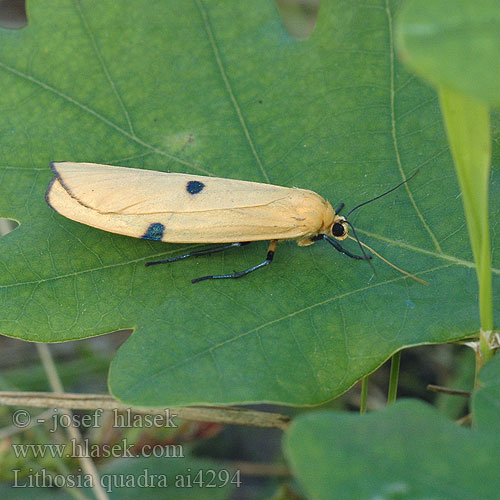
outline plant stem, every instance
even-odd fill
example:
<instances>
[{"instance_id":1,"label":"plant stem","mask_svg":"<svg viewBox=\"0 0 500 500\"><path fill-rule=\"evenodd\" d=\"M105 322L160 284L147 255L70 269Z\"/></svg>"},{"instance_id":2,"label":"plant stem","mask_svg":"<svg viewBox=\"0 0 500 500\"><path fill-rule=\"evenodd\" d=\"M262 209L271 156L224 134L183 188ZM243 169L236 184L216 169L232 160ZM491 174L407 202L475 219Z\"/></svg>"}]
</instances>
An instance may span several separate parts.
<instances>
[{"instance_id":1,"label":"plant stem","mask_svg":"<svg viewBox=\"0 0 500 500\"><path fill-rule=\"evenodd\" d=\"M395 402L397 395L397 391L399 374L401 355L401 351L399 351L393 355L391 361L391 365L389 385L387 403L389 405Z\"/></svg>"},{"instance_id":2,"label":"plant stem","mask_svg":"<svg viewBox=\"0 0 500 500\"><path fill-rule=\"evenodd\" d=\"M361 391L360 410L360 414L364 414L366 412L367 406L368 384L369 377L367 376L362 379L361 386Z\"/></svg>"}]
</instances>

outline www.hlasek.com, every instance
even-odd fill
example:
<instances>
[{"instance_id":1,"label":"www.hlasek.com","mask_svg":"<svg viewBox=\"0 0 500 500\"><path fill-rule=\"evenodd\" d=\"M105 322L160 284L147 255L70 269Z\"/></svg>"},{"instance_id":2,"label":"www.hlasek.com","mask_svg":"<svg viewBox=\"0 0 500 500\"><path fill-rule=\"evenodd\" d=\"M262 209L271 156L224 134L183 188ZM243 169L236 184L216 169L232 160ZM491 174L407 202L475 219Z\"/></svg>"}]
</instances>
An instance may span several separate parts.
<instances>
[{"instance_id":1,"label":"www.hlasek.com","mask_svg":"<svg viewBox=\"0 0 500 500\"><path fill-rule=\"evenodd\" d=\"M39 443L35 444L31 443L11 443L14 454L17 458L42 458L46 457L59 458L120 458L145 457L168 458L184 458L184 451L182 445L158 445L142 444L140 450L134 450L135 444L129 444L126 437L117 443L112 444L102 443L104 444L92 443L87 439L82 439L80 442L72 438L69 443Z\"/></svg>"},{"instance_id":2,"label":"www.hlasek.com","mask_svg":"<svg viewBox=\"0 0 500 500\"><path fill-rule=\"evenodd\" d=\"M195 469L187 468L186 472L173 475L163 474L154 474L145 469L139 474L103 474L98 479L89 474L84 474L80 468L75 474L53 474L45 469L34 471L30 468L30 475L26 477L19 469L13 469L14 477L13 488L51 488L55 487L82 488L92 488L97 480L109 494L115 489L124 488L164 488L168 487L181 488L222 488L228 486L241 487L240 470L232 471L225 469Z\"/></svg>"}]
</instances>

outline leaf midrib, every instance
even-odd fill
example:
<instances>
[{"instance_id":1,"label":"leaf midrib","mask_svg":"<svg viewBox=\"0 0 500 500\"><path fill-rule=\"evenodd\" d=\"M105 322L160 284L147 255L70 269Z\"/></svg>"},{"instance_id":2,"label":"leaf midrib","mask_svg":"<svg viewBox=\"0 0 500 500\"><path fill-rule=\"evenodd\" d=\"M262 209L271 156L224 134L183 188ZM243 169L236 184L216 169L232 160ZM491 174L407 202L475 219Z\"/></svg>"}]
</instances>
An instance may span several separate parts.
<instances>
[{"instance_id":1,"label":"leaf midrib","mask_svg":"<svg viewBox=\"0 0 500 500\"><path fill-rule=\"evenodd\" d=\"M120 267L167 255L181 253L185 250L191 250L198 246L191 246L174 249L170 252L162 252L126 261L87 269L57 276L53 276L38 280L27 281L5 285L0 285L0 290L10 288L26 285L38 284L60 279L68 278L102 270ZM476 267L473 262L461 259L450 255L438 253L395 240L357 228L357 232L379 240L400 248L443 260L452 264L473 269ZM415 273L416 275L427 274L436 268L432 268ZM500 275L500 269L492 268L492 273L496 275Z\"/></svg>"}]
</instances>

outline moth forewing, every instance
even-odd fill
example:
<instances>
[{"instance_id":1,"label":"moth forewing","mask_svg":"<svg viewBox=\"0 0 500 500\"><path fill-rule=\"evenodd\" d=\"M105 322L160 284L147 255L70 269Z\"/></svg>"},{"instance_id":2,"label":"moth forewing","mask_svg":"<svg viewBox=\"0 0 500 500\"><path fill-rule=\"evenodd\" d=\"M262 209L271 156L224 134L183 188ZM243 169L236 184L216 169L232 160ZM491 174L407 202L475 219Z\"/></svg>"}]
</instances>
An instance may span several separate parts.
<instances>
[{"instance_id":1,"label":"moth forewing","mask_svg":"<svg viewBox=\"0 0 500 500\"><path fill-rule=\"evenodd\" d=\"M65 217L106 231L135 237L175 243L224 243L242 241L297 239L300 245L311 244L310 238L332 225L334 214L331 204L312 191L244 181L184 174L168 173L86 163L74 163L69 162L51 164L56 177L47 190L47 201L51 207Z\"/></svg>"}]
</instances>

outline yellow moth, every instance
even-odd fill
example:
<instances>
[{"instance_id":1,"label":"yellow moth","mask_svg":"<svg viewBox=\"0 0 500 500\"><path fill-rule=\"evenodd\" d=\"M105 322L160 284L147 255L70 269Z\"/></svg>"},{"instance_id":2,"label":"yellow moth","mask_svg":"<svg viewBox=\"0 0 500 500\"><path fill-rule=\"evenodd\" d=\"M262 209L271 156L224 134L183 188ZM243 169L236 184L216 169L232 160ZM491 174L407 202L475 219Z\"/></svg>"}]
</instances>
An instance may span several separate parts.
<instances>
[{"instance_id":1,"label":"yellow moth","mask_svg":"<svg viewBox=\"0 0 500 500\"><path fill-rule=\"evenodd\" d=\"M360 259L372 258L361 249L363 255L354 255L342 247L340 242L348 237L350 224L345 217L337 215L343 204L336 212L329 202L313 191L252 182L187 174L169 173L89 163L55 162L50 165L55 176L49 185L46 195L47 203L61 215L84 224L110 232L144 239L175 243L227 243L223 246L188 254L157 262L149 262L145 265L164 263L215 252L261 240L271 240L267 255L263 262L243 271L225 275L204 276L191 281L196 282L206 279L238 278L271 263L278 240L295 239L299 246L306 246L323 239L348 256ZM384 194L396 189L399 185Z\"/></svg>"}]
</instances>

